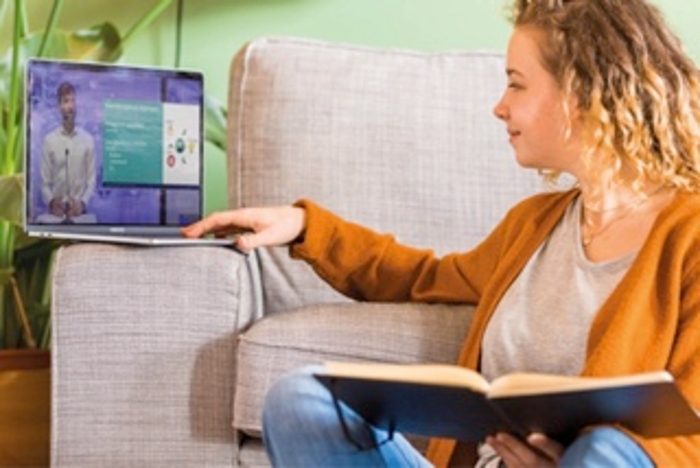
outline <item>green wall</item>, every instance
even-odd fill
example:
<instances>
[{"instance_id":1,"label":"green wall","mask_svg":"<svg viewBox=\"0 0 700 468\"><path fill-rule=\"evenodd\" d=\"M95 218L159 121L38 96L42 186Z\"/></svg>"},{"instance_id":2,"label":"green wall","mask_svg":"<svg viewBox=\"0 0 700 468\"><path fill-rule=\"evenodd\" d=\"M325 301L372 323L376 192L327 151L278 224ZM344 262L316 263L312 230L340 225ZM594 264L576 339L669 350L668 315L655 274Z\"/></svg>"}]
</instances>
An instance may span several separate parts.
<instances>
[{"instance_id":1,"label":"green wall","mask_svg":"<svg viewBox=\"0 0 700 468\"><path fill-rule=\"evenodd\" d=\"M504 18L508 0L184 0L183 41L181 51L181 67L201 69L205 74L208 93L225 103L230 59L241 45L250 39L265 35L290 35L376 46L406 48L427 51L463 49L504 50L511 28ZM61 26L68 29L109 19L124 31L154 4L158 0L65 0ZM174 0L155 24L126 51L124 61L139 64L173 65L174 57L176 0ZM700 5L697 0L652 0L665 14L693 57L700 62L700 30L696 26L700 19ZM226 208L225 156L213 148L206 147L206 208L207 212ZM30 26L40 27L48 11L49 0L26 0ZM6 47L11 29L6 20L2 26L1 46Z\"/></svg>"}]
</instances>

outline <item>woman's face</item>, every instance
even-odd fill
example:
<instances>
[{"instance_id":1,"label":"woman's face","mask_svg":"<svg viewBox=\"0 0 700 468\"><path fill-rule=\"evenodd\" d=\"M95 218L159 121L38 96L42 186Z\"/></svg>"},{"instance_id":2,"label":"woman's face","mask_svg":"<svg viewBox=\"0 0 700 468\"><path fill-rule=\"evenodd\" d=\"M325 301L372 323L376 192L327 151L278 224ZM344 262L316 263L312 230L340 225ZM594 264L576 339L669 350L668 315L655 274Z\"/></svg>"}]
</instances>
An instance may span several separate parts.
<instances>
[{"instance_id":1,"label":"woman's face","mask_svg":"<svg viewBox=\"0 0 700 468\"><path fill-rule=\"evenodd\" d=\"M540 33L532 28L515 28L508 46L506 63L507 87L501 99L494 108L494 114L506 124L510 142L514 149L518 163L524 167L564 171L575 174L580 163L579 126L576 119L577 114L574 100L569 101L569 111L572 122L567 138L567 117L564 110L565 97L554 77L543 67L537 40L541 38Z\"/></svg>"}]
</instances>

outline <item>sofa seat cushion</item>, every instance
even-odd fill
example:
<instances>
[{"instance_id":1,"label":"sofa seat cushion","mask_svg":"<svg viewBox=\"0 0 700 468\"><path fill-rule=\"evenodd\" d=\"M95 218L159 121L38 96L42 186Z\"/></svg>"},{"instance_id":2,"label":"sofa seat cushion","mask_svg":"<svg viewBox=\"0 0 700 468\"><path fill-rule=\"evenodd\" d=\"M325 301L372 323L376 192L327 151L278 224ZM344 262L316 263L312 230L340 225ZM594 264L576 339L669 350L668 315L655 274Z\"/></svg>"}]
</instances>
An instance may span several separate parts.
<instances>
[{"instance_id":1,"label":"sofa seat cushion","mask_svg":"<svg viewBox=\"0 0 700 468\"><path fill-rule=\"evenodd\" d=\"M287 313L271 316L257 323L239 338L237 358L237 378L234 402L234 427L248 435L259 436L262 428L261 417L264 397L268 389L284 373L309 364L322 363L327 360L402 362L422 362L451 363L456 360L473 312L471 306L458 306L415 304L349 303L318 305Z\"/></svg>"}]
</instances>

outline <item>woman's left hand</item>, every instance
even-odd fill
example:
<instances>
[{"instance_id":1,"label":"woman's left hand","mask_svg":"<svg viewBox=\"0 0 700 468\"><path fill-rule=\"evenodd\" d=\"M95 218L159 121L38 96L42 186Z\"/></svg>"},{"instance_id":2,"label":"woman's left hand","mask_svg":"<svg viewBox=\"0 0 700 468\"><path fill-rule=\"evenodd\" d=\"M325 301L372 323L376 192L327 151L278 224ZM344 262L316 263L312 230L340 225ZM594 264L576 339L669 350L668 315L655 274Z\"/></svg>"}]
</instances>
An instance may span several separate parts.
<instances>
[{"instance_id":1,"label":"woman's left hand","mask_svg":"<svg viewBox=\"0 0 700 468\"><path fill-rule=\"evenodd\" d=\"M526 442L506 433L499 433L494 436L490 436L486 438L486 442L496 451L501 458L503 462L508 468L525 467L554 467L558 466L560 458L565 448L562 445L540 433L534 433L528 436Z\"/></svg>"}]
</instances>

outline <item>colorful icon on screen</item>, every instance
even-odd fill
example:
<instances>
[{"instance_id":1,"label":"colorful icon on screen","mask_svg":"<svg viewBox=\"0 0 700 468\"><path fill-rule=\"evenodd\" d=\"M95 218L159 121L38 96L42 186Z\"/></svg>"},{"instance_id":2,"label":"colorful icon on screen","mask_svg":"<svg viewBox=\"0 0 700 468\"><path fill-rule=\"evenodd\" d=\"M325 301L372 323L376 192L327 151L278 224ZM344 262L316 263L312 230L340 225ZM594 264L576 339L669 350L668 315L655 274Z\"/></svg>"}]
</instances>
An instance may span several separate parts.
<instances>
[{"instance_id":1,"label":"colorful icon on screen","mask_svg":"<svg viewBox=\"0 0 700 468\"><path fill-rule=\"evenodd\" d=\"M178 153L180 153L184 152L185 148L185 142L182 138L178 138L176 141L176 149Z\"/></svg>"}]
</instances>

